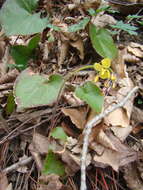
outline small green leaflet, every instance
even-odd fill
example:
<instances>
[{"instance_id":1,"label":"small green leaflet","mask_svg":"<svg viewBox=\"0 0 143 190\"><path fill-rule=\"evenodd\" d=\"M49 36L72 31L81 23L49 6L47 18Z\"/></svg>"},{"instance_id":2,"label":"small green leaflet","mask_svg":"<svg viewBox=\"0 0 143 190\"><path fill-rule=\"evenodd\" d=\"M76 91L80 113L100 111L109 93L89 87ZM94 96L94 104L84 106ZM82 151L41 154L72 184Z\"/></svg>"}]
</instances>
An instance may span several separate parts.
<instances>
[{"instance_id":1,"label":"small green leaflet","mask_svg":"<svg viewBox=\"0 0 143 190\"><path fill-rule=\"evenodd\" d=\"M52 105L57 99L62 88L64 84L64 82L63 78L59 75L51 75L48 80L48 77L37 74L35 74L29 69L27 69L22 72L21 73L15 82L14 87L14 92L15 100L17 104L18 109L21 109L35 107L45 105Z\"/></svg>"},{"instance_id":2,"label":"small green leaflet","mask_svg":"<svg viewBox=\"0 0 143 190\"><path fill-rule=\"evenodd\" d=\"M21 45L16 45L11 47L10 49L10 53L13 58L14 59L16 64L15 67L21 70L25 69L25 67L26 69L28 65L28 61L31 59L34 59L35 58L34 54L35 56L35 50L38 46L38 44L40 40L40 35L38 34L39 35L35 35L29 42L27 46Z\"/></svg>"},{"instance_id":3,"label":"small green leaflet","mask_svg":"<svg viewBox=\"0 0 143 190\"><path fill-rule=\"evenodd\" d=\"M47 155L45 160L43 172L41 173L46 174L56 174L60 176L63 176L65 173L65 169L63 163L59 160L58 159L54 153L50 150L49 151Z\"/></svg>"},{"instance_id":4,"label":"small green leaflet","mask_svg":"<svg viewBox=\"0 0 143 190\"><path fill-rule=\"evenodd\" d=\"M138 22L142 27L143 25L143 21L138 21Z\"/></svg>"},{"instance_id":5,"label":"small green leaflet","mask_svg":"<svg viewBox=\"0 0 143 190\"><path fill-rule=\"evenodd\" d=\"M128 14L127 19L136 19L143 18L143 16L141 15L133 14L135 15L129 15Z\"/></svg>"},{"instance_id":6,"label":"small green leaflet","mask_svg":"<svg viewBox=\"0 0 143 190\"><path fill-rule=\"evenodd\" d=\"M102 6L104 7L100 7L100 8L95 10L92 8L88 9L89 14L92 16L96 16L97 14L101 12L106 11L110 13L119 13L119 11L111 9L111 6Z\"/></svg>"},{"instance_id":7,"label":"small green leaflet","mask_svg":"<svg viewBox=\"0 0 143 190\"><path fill-rule=\"evenodd\" d=\"M80 30L84 29L90 20L90 18L86 17L77 24L72 25L68 27L68 31L71 32L76 32Z\"/></svg>"},{"instance_id":8,"label":"small green leaflet","mask_svg":"<svg viewBox=\"0 0 143 190\"><path fill-rule=\"evenodd\" d=\"M127 32L131 35L137 35L137 32L135 32L138 28L134 26L129 25L131 24L126 24L122 22L124 21L120 21L115 24L117 25L110 25L112 28L119 29L123 30Z\"/></svg>"},{"instance_id":9,"label":"small green leaflet","mask_svg":"<svg viewBox=\"0 0 143 190\"><path fill-rule=\"evenodd\" d=\"M37 0L6 0L0 11L0 23L1 23L5 33L7 34L5 35L29 35L41 32L46 28L48 23L48 19L46 18L41 19L40 17L40 13L33 13L37 6Z\"/></svg>"},{"instance_id":10,"label":"small green leaflet","mask_svg":"<svg viewBox=\"0 0 143 190\"><path fill-rule=\"evenodd\" d=\"M118 51L118 50L110 34L106 29L102 28L98 29L95 25L91 24L89 26L89 33L93 48L96 50L99 55L105 58L109 58L112 59L116 57L117 57Z\"/></svg>"},{"instance_id":11,"label":"small green leaflet","mask_svg":"<svg viewBox=\"0 0 143 190\"><path fill-rule=\"evenodd\" d=\"M77 97L84 101L88 104L89 104L92 109L98 113L100 113L102 110L103 105L104 101L104 97L101 91L98 86L97 86L91 82L86 82L83 86L76 88L76 89L75 93Z\"/></svg>"},{"instance_id":12,"label":"small green leaflet","mask_svg":"<svg viewBox=\"0 0 143 190\"><path fill-rule=\"evenodd\" d=\"M13 93L10 93L8 96L5 110L7 115L10 115L14 110L16 106L14 99Z\"/></svg>"},{"instance_id":13,"label":"small green leaflet","mask_svg":"<svg viewBox=\"0 0 143 190\"><path fill-rule=\"evenodd\" d=\"M61 140L65 142L67 140L67 136L62 127L57 127L53 129L50 134L53 138Z\"/></svg>"},{"instance_id":14,"label":"small green leaflet","mask_svg":"<svg viewBox=\"0 0 143 190\"><path fill-rule=\"evenodd\" d=\"M143 104L143 100L139 98L137 101L137 102L139 105Z\"/></svg>"}]
</instances>

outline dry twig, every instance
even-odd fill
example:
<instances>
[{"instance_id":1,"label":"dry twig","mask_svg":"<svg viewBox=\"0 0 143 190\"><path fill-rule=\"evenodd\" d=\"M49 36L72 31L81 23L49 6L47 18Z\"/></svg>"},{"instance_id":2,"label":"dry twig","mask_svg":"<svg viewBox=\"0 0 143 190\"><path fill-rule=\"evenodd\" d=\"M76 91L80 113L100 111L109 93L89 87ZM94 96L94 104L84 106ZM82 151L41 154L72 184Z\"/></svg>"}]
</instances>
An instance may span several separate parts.
<instances>
[{"instance_id":1,"label":"dry twig","mask_svg":"<svg viewBox=\"0 0 143 190\"><path fill-rule=\"evenodd\" d=\"M113 104L113 106L109 108L108 108L102 113L98 115L88 122L85 128L84 133L83 145L81 159L81 183L80 190L84 190L88 189L86 187L86 160L89 142L89 136L91 132L93 127L96 125L97 121L101 120L102 119L110 113L123 106L124 106L129 99L133 94L134 93L138 90L138 87L134 87L121 102L117 104Z\"/></svg>"},{"instance_id":2,"label":"dry twig","mask_svg":"<svg viewBox=\"0 0 143 190\"><path fill-rule=\"evenodd\" d=\"M29 164L33 159L32 157L29 157L23 160L20 160L20 161L8 167L3 170L2 171L2 172L7 173L8 173L17 169L22 166Z\"/></svg>"}]
</instances>

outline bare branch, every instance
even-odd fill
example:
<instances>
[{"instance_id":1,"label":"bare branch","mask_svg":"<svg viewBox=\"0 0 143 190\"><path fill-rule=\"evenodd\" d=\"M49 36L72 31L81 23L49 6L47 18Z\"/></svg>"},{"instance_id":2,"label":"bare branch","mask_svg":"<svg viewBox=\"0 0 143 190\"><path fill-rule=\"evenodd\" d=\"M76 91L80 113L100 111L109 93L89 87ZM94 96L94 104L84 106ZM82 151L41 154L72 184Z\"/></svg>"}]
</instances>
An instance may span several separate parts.
<instances>
[{"instance_id":1,"label":"bare branch","mask_svg":"<svg viewBox=\"0 0 143 190\"><path fill-rule=\"evenodd\" d=\"M89 142L89 136L92 130L93 126L95 126L97 122L98 121L102 119L110 113L119 108L125 105L128 100L133 94L134 93L138 90L138 87L134 87L136 88L133 88L121 102L117 104L113 104L113 106L109 108L108 108L102 113L98 115L88 122L85 128L84 133L83 145L81 157L81 183L80 190L85 190L87 189L86 184L86 160L88 148Z\"/></svg>"},{"instance_id":2,"label":"bare branch","mask_svg":"<svg viewBox=\"0 0 143 190\"><path fill-rule=\"evenodd\" d=\"M29 157L23 160L20 160L20 161L8 167L3 170L2 171L2 172L7 173L8 173L19 168L20 167L26 165L32 161L34 159L31 157Z\"/></svg>"}]
</instances>

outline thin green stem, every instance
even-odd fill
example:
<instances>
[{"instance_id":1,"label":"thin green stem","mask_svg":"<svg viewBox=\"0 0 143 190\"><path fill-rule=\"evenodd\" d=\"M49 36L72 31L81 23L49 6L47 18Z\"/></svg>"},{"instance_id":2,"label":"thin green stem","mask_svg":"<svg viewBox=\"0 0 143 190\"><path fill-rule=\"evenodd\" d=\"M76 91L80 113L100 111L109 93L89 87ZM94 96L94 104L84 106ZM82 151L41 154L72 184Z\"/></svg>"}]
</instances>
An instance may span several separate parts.
<instances>
[{"instance_id":1,"label":"thin green stem","mask_svg":"<svg viewBox=\"0 0 143 190\"><path fill-rule=\"evenodd\" d=\"M87 69L92 68L90 69L94 69L93 65L87 65L82 67L81 67L75 70L70 72L65 76L65 80L68 80L71 76L76 74L77 72Z\"/></svg>"}]
</instances>

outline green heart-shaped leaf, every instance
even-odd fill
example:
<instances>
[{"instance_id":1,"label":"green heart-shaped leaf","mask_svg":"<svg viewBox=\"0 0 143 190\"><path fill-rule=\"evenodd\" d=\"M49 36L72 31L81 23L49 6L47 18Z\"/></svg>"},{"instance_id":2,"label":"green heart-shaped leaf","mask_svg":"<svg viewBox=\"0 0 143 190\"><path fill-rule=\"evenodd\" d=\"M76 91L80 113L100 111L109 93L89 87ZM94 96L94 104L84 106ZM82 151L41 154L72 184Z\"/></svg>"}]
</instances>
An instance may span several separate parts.
<instances>
[{"instance_id":1,"label":"green heart-shaped leaf","mask_svg":"<svg viewBox=\"0 0 143 190\"><path fill-rule=\"evenodd\" d=\"M99 87L97 86L91 82L87 82L82 86L77 88L75 92L76 96L80 98L80 99L85 101L86 103L90 105L92 109L96 111L98 113L102 111L103 104L104 102L104 98L102 93Z\"/></svg>"},{"instance_id":2,"label":"green heart-shaped leaf","mask_svg":"<svg viewBox=\"0 0 143 190\"><path fill-rule=\"evenodd\" d=\"M65 173L65 169L63 163L59 160L57 158L55 154L50 150L49 151L46 157L43 171L44 174L56 174L60 176L63 176Z\"/></svg>"},{"instance_id":3,"label":"green heart-shaped leaf","mask_svg":"<svg viewBox=\"0 0 143 190\"><path fill-rule=\"evenodd\" d=\"M33 11L36 9L38 0L6 0L6 1L2 7L1 11L0 12L0 23L1 23L4 30L7 35L28 35L38 33L43 31L47 26L48 22L47 18L41 19L40 17L40 13L37 13L33 14Z\"/></svg>"},{"instance_id":4,"label":"green heart-shaped leaf","mask_svg":"<svg viewBox=\"0 0 143 190\"><path fill-rule=\"evenodd\" d=\"M57 139L64 141L68 140L67 139L67 136L62 127L57 127L52 130L50 135L54 138Z\"/></svg>"},{"instance_id":5,"label":"green heart-shaped leaf","mask_svg":"<svg viewBox=\"0 0 143 190\"><path fill-rule=\"evenodd\" d=\"M90 37L92 44L93 48L96 50L99 55L105 58L109 58L112 59L116 57L118 52L118 51L110 34L106 29L102 28L98 29L95 25L91 24L89 26L89 31Z\"/></svg>"},{"instance_id":6,"label":"green heart-shaped leaf","mask_svg":"<svg viewBox=\"0 0 143 190\"><path fill-rule=\"evenodd\" d=\"M15 98L16 104L17 102L18 109L28 108L45 105L50 105L54 103L56 101L63 86L64 82L63 78L59 75L51 75L49 78L49 79L44 76L42 76L38 74L33 74L33 72L28 69L26 69L20 74L15 83L14 92Z\"/></svg>"}]
</instances>

